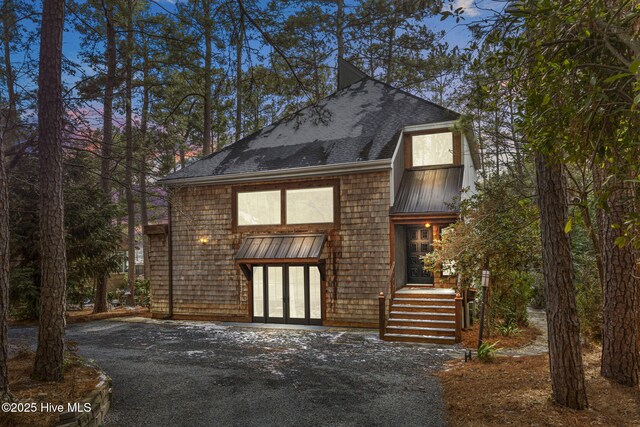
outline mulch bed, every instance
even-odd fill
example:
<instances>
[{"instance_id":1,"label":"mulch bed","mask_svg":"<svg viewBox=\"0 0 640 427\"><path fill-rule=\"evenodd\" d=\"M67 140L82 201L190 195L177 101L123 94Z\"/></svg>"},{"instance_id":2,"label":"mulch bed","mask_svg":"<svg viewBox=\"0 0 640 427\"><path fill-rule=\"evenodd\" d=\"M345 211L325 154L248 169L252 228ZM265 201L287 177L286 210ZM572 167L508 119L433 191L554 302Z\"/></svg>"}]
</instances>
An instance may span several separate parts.
<instances>
[{"instance_id":1,"label":"mulch bed","mask_svg":"<svg viewBox=\"0 0 640 427\"><path fill-rule=\"evenodd\" d=\"M107 312L94 314L92 309L90 308L79 311L67 311L67 324L86 322L96 320L100 320L112 318L133 316L140 317L150 317L151 315L149 309L145 307L135 306L137 307L121 307L115 308Z\"/></svg>"},{"instance_id":2,"label":"mulch bed","mask_svg":"<svg viewBox=\"0 0 640 427\"><path fill-rule=\"evenodd\" d=\"M122 317L128 317L133 316L150 318L151 314L149 308L145 307L138 306L134 307L121 307L115 308L107 312L94 314L92 308L86 308L82 310L66 311L66 320L67 324L81 323L90 321L99 320ZM38 326L38 320L21 320L9 319L9 325L14 326Z\"/></svg>"},{"instance_id":3,"label":"mulch bed","mask_svg":"<svg viewBox=\"0 0 640 427\"><path fill-rule=\"evenodd\" d=\"M536 327L531 325L530 326L521 328L518 334L510 336L504 336L494 333L489 337L484 339L485 342L494 343L498 340L497 348L519 348L525 346L534 342L538 336L543 333ZM462 332L462 345L466 348L473 349L477 348L478 336L478 330L479 326L476 322L472 328Z\"/></svg>"},{"instance_id":4,"label":"mulch bed","mask_svg":"<svg viewBox=\"0 0 640 427\"><path fill-rule=\"evenodd\" d=\"M59 412L48 413L39 411L42 402L56 405L61 404L66 408L68 403L80 402L82 398L95 388L99 381L100 372L97 368L88 366L75 356L71 355L65 364L64 380L60 383L35 381L31 379L35 356L32 352L23 351L8 361L9 379L9 389L15 403L21 403L36 402L37 412L27 413L0 411L0 426L25 427L35 427L56 425L59 419Z\"/></svg>"},{"instance_id":5,"label":"mulch bed","mask_svg":"<svg viewBox=\"0 0 640 427\"><path fill-rule=\"evenodd\" d=\"M492 363L483 363L476 360L466 363L460 360L451 361L446 370L438 374L442 382L448 422L450 426L493 426L516 425L547 426L640 426L640 390L621 386L599 376L600 351L591 351L584 355L585 371L589 404L589 410L577 411L558 406L551 402L551 387L547 355L520 357L497 357Z\"/></svg>"}]
</instances>

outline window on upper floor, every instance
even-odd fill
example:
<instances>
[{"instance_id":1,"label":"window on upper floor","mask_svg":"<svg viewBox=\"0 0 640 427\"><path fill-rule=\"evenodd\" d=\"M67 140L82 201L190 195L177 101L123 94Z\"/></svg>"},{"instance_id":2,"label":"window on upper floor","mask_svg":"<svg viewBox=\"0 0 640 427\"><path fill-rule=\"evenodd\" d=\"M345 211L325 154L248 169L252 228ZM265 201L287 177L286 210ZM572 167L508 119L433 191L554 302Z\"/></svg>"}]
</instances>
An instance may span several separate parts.
<instances>
[{"instance_id":1,"label":"window on upper floor","mask_svg":"<svg viewBox=\"0 0 640 427\"><path fill-rule=\"evenodd\" d=\"M286 191L286 224L332 223L334 214L334 187L320 187L316 188L292 189Z\"/></svg>"},{"instance_id":2,"label":"window on upper floor","mask_svg":"<svg viewBox=\"0 0 640 427\"><path fill-rule=\"evenodd\" d=\"M281 223L281 190L265 191L241 192L237 192L237 224L241 226L244 225L277 225Z\"/></svg>"},{"instance_id":3,"label":"window on upper floor","mask_svg":"<svg viewBox=\"0 0 640 427\"><path fill-rule=\"evenodd\" d=\"M454 163L453 150L453 136L452 132L437 133L420 135L413 135L411 141L412 167L428 166L445 165Z\"/></svg>"},{"instance_id":4,"label":"window on upper floor","mask_svg":"<svg viewBox=\"0 0 640 427\"><path fill-rule=\"evenodd\" d=\"M337 190L337 185L327 186L313 186L301 188L297 185L289 185L285 184L281 187L270 186L268 190L262 191L258 188L251 191L236 191L236 226L264 226L271 225L283 227L290 225L321 224L333 224L335 217L335 207L334 197Z\"/></svg>"}]
</instances>

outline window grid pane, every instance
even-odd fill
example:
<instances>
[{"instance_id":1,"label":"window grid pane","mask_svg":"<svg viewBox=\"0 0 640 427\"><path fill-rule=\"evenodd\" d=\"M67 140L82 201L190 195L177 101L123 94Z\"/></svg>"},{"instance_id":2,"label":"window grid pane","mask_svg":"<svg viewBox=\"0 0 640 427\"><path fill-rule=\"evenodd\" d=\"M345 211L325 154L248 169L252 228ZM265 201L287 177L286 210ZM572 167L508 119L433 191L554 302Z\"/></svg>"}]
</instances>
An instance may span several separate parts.
<instances>
[{"instance_id":1,"label":"window grid pane","mask_svg":"<svg viewBox=\"0 0 640 427\"><path fill-rule=\"evenodd\" d=\"M427 166L449 164L453 164L453 134L449 132L435 134L419 135L412 136L412 156L413 166Z\"/></svg>"},{"instance_id":2,"label":"window grid pane","mask_svg":"<svg viewBox=\"0 0 640 427\"><path fill-rule=\"evenodd\" d=\"M289 318L304 319L305 317L305 286L304 267L300 266L291 266L289 269Z\"/></svg>"},{"instance_id":3,"label":"window grid pane","mask_svg":"<svg viewBox=\"0 0 640 427\"><path fill-rule=\"evenodd\" d=\"M313 188L290 190L286 190L286 218L287 224L332 223L334 220L333 187L323 187L321 188Z\"/></svg>"},{"instance_id":4,"label":"window grid pane","mask_svg":"<svg viewBox=\"0 0 640 427\"><path fill-rule=\"evenodd\" d=\"M268 303L269 311L268 316L274 318L282 318L284 314L283 287L283 267L268 267L268 274L267 278L268 284L268 296L269 300Z\"/></svg>"},{"instance_id":5,"label":"window grid pane","mask_svg":"<svg viewBox=\"0 0 640 427\"><path fill-rule=\"evenodd\" d=\"M274 191L246 192L237 194L237 215L238 225L278 225L281 221L281 192L278 190Z\"/></svg>"},{"instance_id":6,"label":"window grid pane","mask_svg":"<svg viewBox=\"0 0 640 427\"><path fill-rule=\"evenodd\" d=\"M318 267L314 266L309 266L309 298L310 306L309 310L311 319L321 319L321 280L320 273Z\"/></svg>"},{"instance_id":7,"label":"window grid pane","mask_svg":"<svg viewBox=\"0 0 640 427\"><path fill-rule=\"evenodd\" d=\"M253 267L253 313L254 317L264 317L264 313L263 280L263 267Z\"/></svg>"}]
</instances>

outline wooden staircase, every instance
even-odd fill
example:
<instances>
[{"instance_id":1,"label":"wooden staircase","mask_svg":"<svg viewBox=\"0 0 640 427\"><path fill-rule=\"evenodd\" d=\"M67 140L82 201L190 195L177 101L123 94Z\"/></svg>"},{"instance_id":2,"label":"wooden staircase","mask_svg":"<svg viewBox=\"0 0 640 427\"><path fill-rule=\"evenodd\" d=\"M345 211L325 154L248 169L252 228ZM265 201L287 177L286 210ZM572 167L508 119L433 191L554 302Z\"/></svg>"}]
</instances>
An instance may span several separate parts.
<instances>
[{"instance_id":1,"label":"wooden staircase","mask_svg":"<svg viewBox=\"0 0 640 427\"><path fill-rule=\"evenodd\" d=\"M395 292L390 306L389 315L382 337L387 341L397 341L448 344L454 344L456 340L456 296L454 291L449 289L435 289L431 286L423 285L408 285Z\"/></svg>"}]
</instances>

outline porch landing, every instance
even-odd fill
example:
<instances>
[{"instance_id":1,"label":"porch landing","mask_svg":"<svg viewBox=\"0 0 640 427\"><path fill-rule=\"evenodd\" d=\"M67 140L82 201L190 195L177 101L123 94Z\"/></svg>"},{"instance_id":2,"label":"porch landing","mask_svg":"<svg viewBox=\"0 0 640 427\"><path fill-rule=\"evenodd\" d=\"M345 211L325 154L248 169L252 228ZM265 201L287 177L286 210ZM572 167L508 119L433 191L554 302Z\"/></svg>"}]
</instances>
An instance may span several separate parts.
<instances>
[{"instance_id":1,"label":"porch landing","mask_svg":"<svg viewBox=\"0 0 640 427\"><path fill-rule=\"evenodd\" d=\"M408 284L402 288L396 291L396 295L399 294L411 294L418 293L422 294L443 295L455 295L455 291L453 289L441 288L435 288L430 285Z\"/></svg>"}]
</instances>

